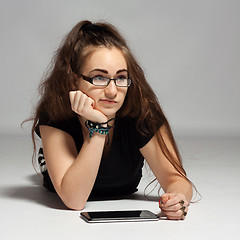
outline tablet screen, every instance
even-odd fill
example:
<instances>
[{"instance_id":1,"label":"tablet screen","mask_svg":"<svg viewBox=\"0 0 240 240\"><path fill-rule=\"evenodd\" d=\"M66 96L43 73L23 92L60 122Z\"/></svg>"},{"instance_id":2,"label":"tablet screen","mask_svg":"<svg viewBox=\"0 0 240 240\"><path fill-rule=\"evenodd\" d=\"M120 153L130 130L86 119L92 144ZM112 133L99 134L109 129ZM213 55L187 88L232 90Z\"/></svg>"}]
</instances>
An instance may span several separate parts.
<instances>
[{"instance_id":1,"label":"tablet screen","mask_svg":"<svg viewBox=\"0 0 240 240\"><path fill-rule=\"evenodd\" d=\"M123 221L142 221L157 220L159 219L157 215L147 210L132 210L128 211L108 211L88 212L81 212L81 216L85 221L90 222L104 222Z\"/></svg>"}]
</instances>

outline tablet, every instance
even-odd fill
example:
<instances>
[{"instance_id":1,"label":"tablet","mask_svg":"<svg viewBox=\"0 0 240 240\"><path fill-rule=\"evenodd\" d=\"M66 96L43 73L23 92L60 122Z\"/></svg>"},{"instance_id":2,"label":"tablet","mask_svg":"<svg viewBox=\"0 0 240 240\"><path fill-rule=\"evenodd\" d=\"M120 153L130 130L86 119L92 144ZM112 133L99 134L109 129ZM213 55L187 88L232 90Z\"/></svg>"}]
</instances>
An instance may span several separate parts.
<instances>
[{"instance_id":1,"label":"tablet","mask_svg":"<svg viewBox=\"0 0 240 240\"><path fill-rule=\"evenodd\" d=\"M152 212L148 210L127 210L125 211L106 211L86 212L82 212L80 213L80 217L84 220L89 223L96 223L115 222L127 222L146 221L155 221L159 220L159 219L158 215L157 215Z\"/></svg>"}]
</instances>

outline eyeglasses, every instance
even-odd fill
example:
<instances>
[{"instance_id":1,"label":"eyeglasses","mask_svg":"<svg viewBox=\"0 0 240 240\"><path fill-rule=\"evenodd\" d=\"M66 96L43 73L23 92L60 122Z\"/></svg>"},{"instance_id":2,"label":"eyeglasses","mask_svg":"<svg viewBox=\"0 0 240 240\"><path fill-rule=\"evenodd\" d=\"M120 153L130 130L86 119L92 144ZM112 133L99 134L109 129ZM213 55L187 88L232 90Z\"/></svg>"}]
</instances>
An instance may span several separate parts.
<instances>
[{"instance_id":1,"label":"eyeglasses","mask_svg":"<svg viewBox=\"0 0 240 240\"><path fill-rule=\"evenodd\" d=\"M116 79L111 79L106 77L98 76L93 77L89 77L82 75L81 76L82 78L87 81L96 86L108 86L110 82L111 81L113 80L116 86L121 87L129 87L131 84L131 79L126 78L124 77L120 77Z\"/></svg>"}]
</instances>

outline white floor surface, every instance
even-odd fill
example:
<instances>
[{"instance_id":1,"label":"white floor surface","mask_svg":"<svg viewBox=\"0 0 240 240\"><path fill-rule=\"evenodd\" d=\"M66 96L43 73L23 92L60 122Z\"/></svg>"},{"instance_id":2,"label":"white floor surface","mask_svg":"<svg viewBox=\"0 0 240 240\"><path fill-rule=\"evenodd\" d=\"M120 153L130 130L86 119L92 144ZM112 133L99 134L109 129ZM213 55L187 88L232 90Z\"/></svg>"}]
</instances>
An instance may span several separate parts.
<instances>
[{"instance_id":1,"label":"white floor surface","mask_svg":"<svg viewBox=\"0 0 240 240\"><path fill-rule=\"evenodd\" d=\"M232 137L198 137L178 138L178 144L183 157L183 163L190 179L194 182L202 196L202 201L191 204L187 218L183 221L177 221L161 220L157 222L111 223L86 224L79 216L79 211L67 210L56 195L45 190L41 185L41 178L35 173L31 162L32 146L30 137L22 136L0 136L0 239L5 240L12 239L23 240L34 239L68 240L81 239L114 239L195 239L239 239L240 227L240 138ZM147 173L139 187L139 192L128 198L118 200L98 201L92 201L87 203L84 211L105 210L148 209L156 213L160 212L156 193L150 195L149 199L145 199L143 195L144 186L151 180Z\"/></svg>"}]
</instances>

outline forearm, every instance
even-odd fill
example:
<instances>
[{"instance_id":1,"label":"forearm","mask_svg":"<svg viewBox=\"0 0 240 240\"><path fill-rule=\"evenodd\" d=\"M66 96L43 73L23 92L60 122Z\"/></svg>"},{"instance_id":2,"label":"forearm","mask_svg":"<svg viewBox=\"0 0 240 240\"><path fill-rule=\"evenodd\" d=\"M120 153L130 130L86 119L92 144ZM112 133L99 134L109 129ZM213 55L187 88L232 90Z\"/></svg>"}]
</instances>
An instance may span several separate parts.
<instances>
[{"instance_id":1,"label":"forearm","mask_svg":"<svg viewBox=\"0 0 240 240\"><path fill-rule=\"evenodd\" d=\"M102 156L104 145L105 140L105 136L98 134L94 134L91 139L86 139L76 159L66 172L62 180L60 189L59 194L61 198L68 207L74 209L79 210L83 208L87 200L95 182Z\"/></svg>"},{"instance_id":2,"label":"forearm","mask_svg":"<svg viewBox=\"0 0 240 240\"><path fill-rule=\"evenodd\" d=\"M190 204L191 198L192 200L193 191L191 183L184 179L181 179L174 181L165 188L167 189L164 189L166 193L179 193L183 194L186 198L186 199Z\"/></svg>"}]
</instances>

